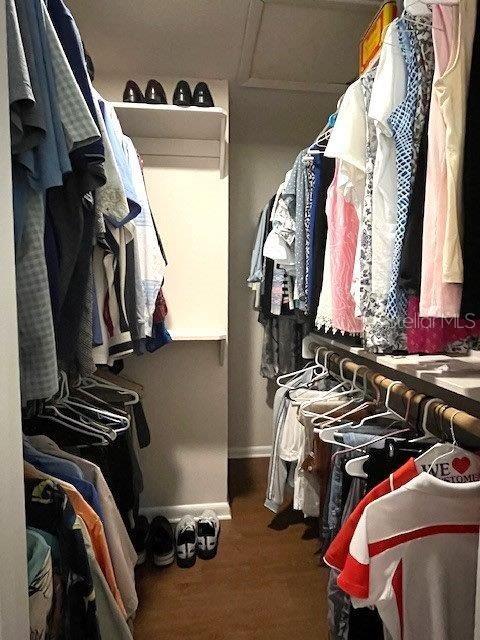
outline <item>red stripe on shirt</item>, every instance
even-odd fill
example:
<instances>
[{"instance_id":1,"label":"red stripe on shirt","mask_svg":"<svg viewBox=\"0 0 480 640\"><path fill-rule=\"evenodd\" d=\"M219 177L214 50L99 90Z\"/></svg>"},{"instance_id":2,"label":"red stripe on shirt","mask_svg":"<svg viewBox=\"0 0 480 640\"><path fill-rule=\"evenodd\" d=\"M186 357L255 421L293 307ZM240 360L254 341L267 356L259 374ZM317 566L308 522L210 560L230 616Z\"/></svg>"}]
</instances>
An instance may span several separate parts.
<instances>
[{"instance_id":1,"label":"red stripe on shirt","mask_svg":"<svg viewBox=\"0 0 480 640\"><path fill-rule=\"evenodd\" d=\"M403 562L401 559L392 578L392 586L395 596L397 607L399 619L400 631L400 640L403 640L404 636L404 621L403 598Z\"/></svg>"},{"instance_id":2,"label":"red stripe on shirt","mask_svg":"<svg viewBox=\"0 0 480 640\"><path fill-rule=\"evenodd\" d=\"M458 534L467 533L478 534L480 527L478 524L439 524L421 528L400 534L386 539L368 544L369 556L371 558L387 550L395 547L401 544L417 539L434 535L443 534Z\"/></svg>"}]
</instances>

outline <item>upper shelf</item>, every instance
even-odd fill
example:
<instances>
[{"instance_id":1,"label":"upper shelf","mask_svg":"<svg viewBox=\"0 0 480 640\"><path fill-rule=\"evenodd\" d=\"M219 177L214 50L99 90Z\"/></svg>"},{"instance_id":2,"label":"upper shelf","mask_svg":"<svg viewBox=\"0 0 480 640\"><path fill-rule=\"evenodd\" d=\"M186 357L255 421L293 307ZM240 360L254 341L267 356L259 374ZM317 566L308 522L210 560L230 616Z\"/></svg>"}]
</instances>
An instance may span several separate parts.
<instances>
[{"instance_id":1,"label":"upper shelf","mask_svg":"<svg viewBox=\"0 0 480 640\"><path fill-rule=\"evenodd\" d=\"M227 117L227 113L224 109L217 107L204 108L194 107L183 108L172 105L156 105L115 102L113 104L124 131L128 136L138 138L154 138L175 139L220 141L225 134L225 128Z\"/></svg>"},{"instance_id":2,"label":"upper shelf","mask_svg":"<svg viewBox=\"0 0 480 640\"><path fill-rule=\"evenodd\" d=\"M480 352L474 350L468 355L413 355L397 356L372 354L361 347L352 346L339 339L331 338L312 333L303 340L303 357L312 357L315 344L326 346L330 346L334 349L352 354L352 360L361 360L364 365L369 361L391 371L390 378L406 381L415 388L414 379L421 381L416 383L419 391L424 391L418 386L421 382L437 388L437 395L441 389L462 397L464 402L471 401L466 410L475 415L480 415L479 405L470 404L480 402Z\"/></svg>"}]
</instances>

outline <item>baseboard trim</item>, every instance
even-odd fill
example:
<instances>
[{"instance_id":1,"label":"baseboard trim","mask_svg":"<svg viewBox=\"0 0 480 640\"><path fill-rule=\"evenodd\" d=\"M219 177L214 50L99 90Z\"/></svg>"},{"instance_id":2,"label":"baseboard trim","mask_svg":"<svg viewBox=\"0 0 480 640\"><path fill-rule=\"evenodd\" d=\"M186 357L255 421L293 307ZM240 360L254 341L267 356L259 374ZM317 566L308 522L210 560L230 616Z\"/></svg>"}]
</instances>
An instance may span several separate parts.
<instances>
[{"instance_id":1,"label":"baseboard trim","mask_svg":"<svg viewBox=\"0 0 480 640\"><path fill-rule=\"evenodd\" d=\"M230 448L228 452L228 456L230 459L257 458L270 457L272 448L269 444L266 446L234 447Z\"/></svg>"},{"instance_id":2,"label":"baseboard trim","mask_svg":"<svg viewBox=\"0 0 480 640\"><path fill-rule=\"evenodd\" d=\"M140 513L146 516L150 522L155 516L162 515L166 517L172 523L178 522L184 515L191 515L198 519L205 509L211 509L215 511L220 520L231 520L231 512L228 502L222 502L218 503L192 504L178 505L145 507L140 509Z\"/></svg>"}]
</instances>

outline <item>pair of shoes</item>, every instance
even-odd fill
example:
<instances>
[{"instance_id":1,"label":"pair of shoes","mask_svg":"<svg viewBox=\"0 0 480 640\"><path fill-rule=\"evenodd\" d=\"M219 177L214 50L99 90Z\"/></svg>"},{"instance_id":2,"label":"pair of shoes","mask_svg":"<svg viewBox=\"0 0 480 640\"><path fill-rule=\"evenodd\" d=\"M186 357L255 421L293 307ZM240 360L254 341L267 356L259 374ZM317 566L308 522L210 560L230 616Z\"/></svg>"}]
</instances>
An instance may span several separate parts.
<instances>
[{"instance_id":1,"label":"pair of shoes","mask_svg":"<svg viewBox=\"0 0 480 640\"><path fill-rule=\"evenodd\" d=\"M147 84L144 96L140 88L136 82L132 80L128 80L123 94L123 102L134 103L161 104L167 104L167 100L165 92L161 84L156 79L150 79Z\"/></svg>"},{"instance_id":2,"label":"pair of shoes","mask_svg":"<svg viewBox=\"0 0 480 640\"><path fill-rule=\"evenodd\" d=\"M217 552L220 532L220 524L217 516L213 510L205 510L200 517L197 523L191 515L185 516L178 522L175 533L175 542L178 567L189 568L195 564L197 556L206 560L214 558Z\"/></svg>"},{"instance_id":3,"label":"pair of shoes","mask_svg":"<svg viewBox=\"0 0 480 640\"><path fill-rule=\"evenodd\" d=\"M188 82L182 80L178 82L173 95L173 104L177 106L187 107L191 106L204 107L213 107L214 103L208 85L204 82L199 82L194 89L193 97ZM144 95L136 82L132 80L128 80L123 94L123 102L134 103L161 104L167 104L167 98L163 86L155 78L148 81Z\"/></svg>"},{"instance_id":4,"label":"pair of shoes","mask_svg":"<svg viewBox=\"0 0 480 640\"><path fill-rule=\"evenodd\" d=\"M204 82L199 82L195 87L193 94L187 81L182 80L178 82L173 95L173 104L182 107L188 107L193 106L206 108L215 106L208 85Z\"/></svg>"},{"instance_id":5,"label":"pair of shoes","mask_svg":"<svg viewBox=\"0 0 480 640\"><path fill-rule=\"evenodd\" d=\"M137 517L135 528L132 535L134 547L138 555L137 566L144 564L146 560L148 550L152 555L154 564L158 566L167 566L173 563L175 558L173 539L173 530L168 520L163 516L156 516L150 524L148 520L145 516L141 515Z\"/></svg>"}]
</instances>

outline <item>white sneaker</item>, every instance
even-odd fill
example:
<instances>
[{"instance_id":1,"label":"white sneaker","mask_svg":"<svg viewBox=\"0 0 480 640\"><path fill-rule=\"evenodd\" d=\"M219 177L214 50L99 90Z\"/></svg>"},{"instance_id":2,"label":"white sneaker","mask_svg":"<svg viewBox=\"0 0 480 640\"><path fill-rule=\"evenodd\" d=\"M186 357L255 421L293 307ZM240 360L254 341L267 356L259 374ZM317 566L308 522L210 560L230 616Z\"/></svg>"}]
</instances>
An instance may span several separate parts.
<instances>
[{"instance_id":1,"label":"white sneaker","mask_svg":"<svg viewBox=\"0 0 480 640\"><path fill-rule=\"evenodd\" d=\"M214 558L217 553L220 530L220 523L216 513L212 510L208 509L203 512L198 521L197 526L197 533L198 539L197 544L199 557L206 560Z\"/></svg>"},{"instance_id":2,"label":"white sneaker","mask_svg":"<svg viewBox=\"0 0 480 640\"><path fill-rule=\"evenodd\" d=\"M194 518L189 515L185 515L177 524L175 534L175 541L177 561L178 566L184 568L192 567L196 563L197 545L197 526Z\"/></svg>"}]
</instances>

